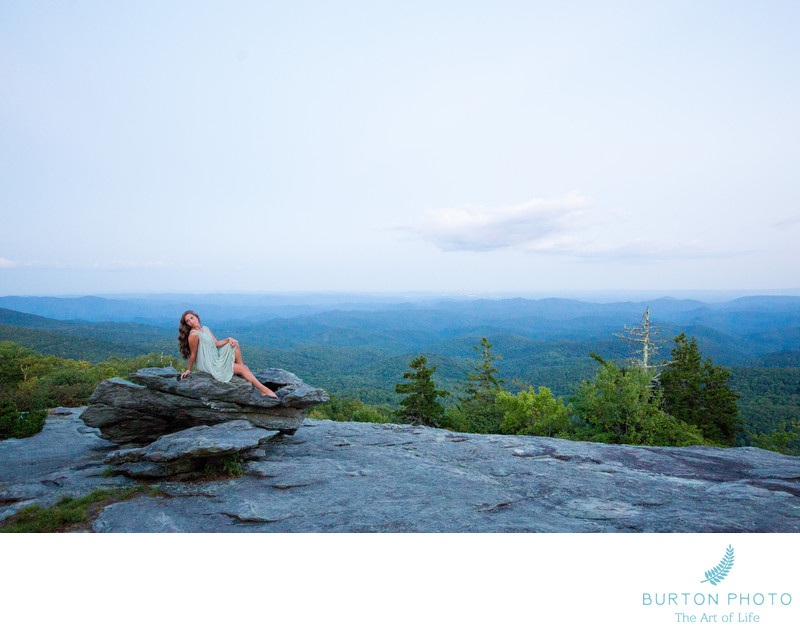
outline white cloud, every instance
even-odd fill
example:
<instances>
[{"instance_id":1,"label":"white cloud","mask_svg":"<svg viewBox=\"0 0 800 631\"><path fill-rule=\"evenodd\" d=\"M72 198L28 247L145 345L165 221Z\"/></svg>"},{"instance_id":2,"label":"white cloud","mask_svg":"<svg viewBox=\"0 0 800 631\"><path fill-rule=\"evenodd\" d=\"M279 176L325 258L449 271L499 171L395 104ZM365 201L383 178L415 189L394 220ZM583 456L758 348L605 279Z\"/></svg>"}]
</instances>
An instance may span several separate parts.
<instances>
[{"instance_id":1,"label":"white cloud","mask_svg":"<svg viewBox=\"0 0 800 631\"><path fill-rule=\"evenodd\" d=\"M14 261L13 261L0 257L0 268L13 268L18 266L18 264Z\"/></svg>"},{"instance_id":2,"label":"white cloud","mask_svg":"<svg viewBox=\"0 0 800 631\"><path fill-rule=\"evenodd\" d=\"M593 203L588 199L574 193L561 198L549 200L535 199L518 205L493 207L479 206L464 206L427 211L416 223L394 226L418 235L447 251L486 251L509 247L527 249L540 247L547 249L555 242L586 222L585 210Z\"/></svg>"},{"instance_id":3,"label":"white cloud","mask_svg":"<svg viewBox=\"0 0 800 631\"><path fill-rule=\"evenodd\" d=\"M606 211L599 209L590 198L573 193L554 199L534 199L518 205L490 207L469 205L428 211L413 223L398 224L391 227L420 237L434 244L444 251L463 251L482 252L507 249L596 260L623 259L640 259L659 260L689 258L714 258L730 256L736 252L714 250L699 242L679 243L637 238L635 220L629 213L618 209ZM626 240L625 233L634 236Z\"/></svg>"}]
</instances>

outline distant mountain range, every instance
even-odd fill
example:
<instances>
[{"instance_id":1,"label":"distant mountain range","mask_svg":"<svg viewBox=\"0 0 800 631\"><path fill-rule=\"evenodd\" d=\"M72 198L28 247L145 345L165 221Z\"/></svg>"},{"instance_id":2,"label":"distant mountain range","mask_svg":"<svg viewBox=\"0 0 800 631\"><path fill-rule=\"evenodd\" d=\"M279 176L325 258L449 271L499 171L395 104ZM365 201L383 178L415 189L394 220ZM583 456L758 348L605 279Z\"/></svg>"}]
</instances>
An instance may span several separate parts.
<instances>
[{"instance_id":1,"label":"distant mountain range","mask_svg":"<svg viewBox=\"0 0 800 631\"><path fill-rule=\"evenodd\" d=\"M454 393L482 336L493 342L492 353L503 356L495 364L511 390L524 385L547 386L558 396L567 396L582 379L590 379L598 367L590 352L615 360L634 356L635 345L613 335L626 326L637 325L647 307L663 344L653 361L668 360L674 337L682 332L697 339L703 355L734 370L733 380L746 396L739 404L753 428L766 428L777 419L800 418L800 297L770 296L741 298L717 304L662 298L645 302L593 303L567 299L437 299L357 301L350 297L308 299L307 303L286 304L277 299L259 301L252 295L134 297L123 300L100 297L58 298L0 297L0 340L11 340L45 354L97 362L112 356L131 357L155 352L178 356L177 319L187 307L194 308L219 339L232 335L241 342L247 363L253 368L279 366L328 391L374 404L396 404L399 398L394 389L414 356L424 353L435 367L437 384Z\"/></svg>"},{"instance_id":2,"label":"distant mountain range","mask_svg":"<svg viewBox=\"0 0 800 631\"><path fill-rule=\"evenodd\" d=\"M627 320L639 316L648 305L655 318L664 321L676 321L679 317L689 320L717 314L747 313L756 314L800 313L800 296L750 296L719 303L707 303L663 297L647 301L599 303L560 298L531 299L517 298L491 300L487 299L426 298L408 299L397 297L302 295L281 297L240 294L170 294L119 298L91 296L75 297L44 297L10 296L0 297L0 308L61 320L81 320L89 322L134 322L162 326L176 326L180 314L187 309L193 309L207 318L220 322L260 322L276 318L290 318L336 311L345 312L406 312L414 311L445 312L473 319L491 319L538 318L553 320L598 316Z\"/></svg>"},{"instance_id":3,"label":"distant mountain range","mask_svg":"<svg viewBox=\"0 0 800 631\"><path fill-rule=\"evenodd\" d=\"M635 325L649 306L653 326L660 328L666 354L674 336L682 332L697 338L705 353L721 364L743 365L759 356L800 350L800 297L784 296L745 297L723 303L707 304L695 300L657 299L647 302L592 303L566 299L442 300L409 302L341 303L333 305L320 301L310 304L259 303L254 296L206 295L152 299L142 298L120 300L90 296L75 298L38 298L9 296L0 298L0 324L125 345L163 346L176 341L178 318L189 303L218 336L236 336L245 346L286 350L310 346L367 347L389 355L429 352L456 357L472 357L472 347L483 335L495 340L500 353L506 338L520 338L535 342L558 342L559 349L581 342L617 341L614 354L626 352L627 343L614 337L625 325ZM517 347L521 342L517 339L510 346Z\"/></svg>"}]
</instances>

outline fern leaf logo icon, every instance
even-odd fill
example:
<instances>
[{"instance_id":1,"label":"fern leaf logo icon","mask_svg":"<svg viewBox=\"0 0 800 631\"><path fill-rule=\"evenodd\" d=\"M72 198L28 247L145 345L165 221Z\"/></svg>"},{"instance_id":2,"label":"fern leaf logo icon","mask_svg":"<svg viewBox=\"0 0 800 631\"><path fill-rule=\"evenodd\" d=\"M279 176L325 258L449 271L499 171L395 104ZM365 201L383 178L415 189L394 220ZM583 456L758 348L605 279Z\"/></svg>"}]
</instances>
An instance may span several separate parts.
<instances>
[{"instance_id":1,"label":"fern leaf logo icon","mask_svg":"<svg viewBox=\"0 0 800 631\"><path fill-rule=\"evenodd\" d=\"M705 572L706 579L700 582L709 582L713 585L716 585L724 579L734 564L734 549L729 545L721 562L712 569Z\"/></svg>"}]
</instances>

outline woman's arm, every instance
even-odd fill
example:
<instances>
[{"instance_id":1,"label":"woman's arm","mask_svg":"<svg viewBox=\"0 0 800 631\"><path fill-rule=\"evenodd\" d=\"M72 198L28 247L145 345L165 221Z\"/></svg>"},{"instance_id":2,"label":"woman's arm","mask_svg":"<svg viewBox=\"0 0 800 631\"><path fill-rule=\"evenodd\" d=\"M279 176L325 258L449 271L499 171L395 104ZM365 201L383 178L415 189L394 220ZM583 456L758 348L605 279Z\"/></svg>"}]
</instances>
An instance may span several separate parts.
<instances>
[{"instance_id":1,"label":"woman's arm","mask_svg":"<svg viewBox=\"0 0 800 631\"><path fill-rule=\"evenodd\" d=\"M216 347L218 348L226 344L230 343L231 346L235 348L238 344L238 341L232 338L228 337L221 341L217 341L213 334L209 331L214 341Z\"/></svg>"},{"instance_id":2,"label":"woman's arm","mask_svg":"<svg viewBox=\"0 0 800 631\"><path fill-rule=\"evenodd\" d=\"M180 378L182 379L190 374L193 365L196 360L199 337L196 333L193 336L194 331L190 331L188 338L188 342L190 349L190 356L188 360L188 367L186 371L182 374Z\"/></svg>"}]
</instances>

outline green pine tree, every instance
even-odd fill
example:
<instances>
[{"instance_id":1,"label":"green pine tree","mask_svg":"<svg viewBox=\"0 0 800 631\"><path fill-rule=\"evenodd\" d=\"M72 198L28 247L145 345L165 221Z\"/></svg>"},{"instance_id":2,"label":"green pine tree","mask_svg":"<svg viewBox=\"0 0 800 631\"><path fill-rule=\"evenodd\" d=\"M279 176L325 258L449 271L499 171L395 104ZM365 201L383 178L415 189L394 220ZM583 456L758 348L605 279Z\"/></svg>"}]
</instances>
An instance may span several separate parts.
<instances>
[{"instance_id":1,"label":"green pine tree","mask_svg":"<svg viewBox=\"0 0 800 631\"><path fill-rule=\"evenodd\" d=\"M400 394L409 395L400 402L400 408L395 415L404 423L438 427L445 415L445 410L436 399L448 396L450 392L436 389L432 376L437 366L426 367L427 360L426 356L419 356L410 362L409 367L415 371L404 373L403 378L410 381L410 383L400 383L395 386L395 391Z\"/></svg>"},{"instance_id":2,"label":"green pine tree","mask_svg":"<svg viewBox=\"0 0 800 631\"><path fill-rule=\"evenodd\" d=\"M737 400L739 396L729 385L730 371L720 366L715 366L709 357L704 360L694 336L689 341L684 332L675 338L675 347L671 352L672 360L662 371L659 380L662 397L662 408L670 415L700 429L704 437L717 444L734 445L736 436L742 427L738 411Z\"/></svg>"},{"instance_id":3,"label":"green pine tree","mask_svg":"<svg viewBox=\"0 0 800 631\"><path fill-rule=\"evenodd\" d=\"M497 395L504 390L503 385L506 380L498 378L499 371L494 366L494 361L502 358L502 355L492 355L491 350L493 344L488 342L487 338L483 336L479 346L473 346L474 350L478 351L478 356L476 360L467 360L472 370L466 370L465 379L461 384L463 395L457 408L452 415L460 430L480 433L500 433L500 428L504 418L504 408L497 403Z\"/></svg>"}]
</instances>

